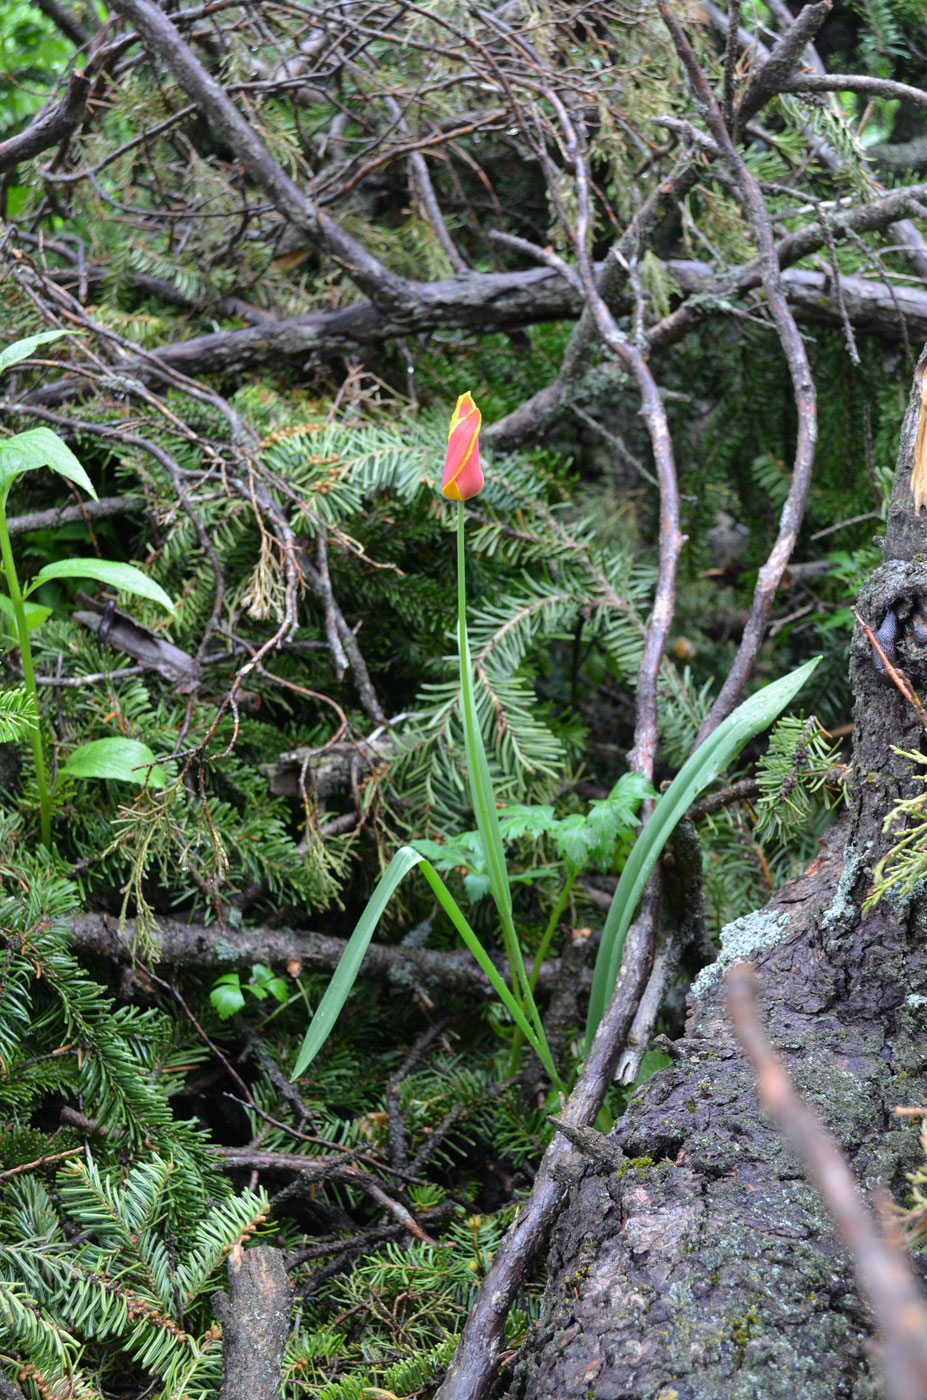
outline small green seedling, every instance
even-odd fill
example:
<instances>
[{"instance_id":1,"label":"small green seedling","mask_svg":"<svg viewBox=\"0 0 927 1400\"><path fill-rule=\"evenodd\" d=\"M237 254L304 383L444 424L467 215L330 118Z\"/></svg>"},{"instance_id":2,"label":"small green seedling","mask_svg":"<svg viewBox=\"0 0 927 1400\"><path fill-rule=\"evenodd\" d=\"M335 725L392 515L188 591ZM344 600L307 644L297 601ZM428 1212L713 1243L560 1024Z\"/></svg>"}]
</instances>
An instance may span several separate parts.
<instances>
[{"instance_id":1,"label":"small green seedling","mask_svg":"<svg viewBox=\"0 0 927 1400\"><path fill-rule=\"evenodd\" d=\"M210 992L210 1001L221 1020L227 1020L242 1010L246 1004L247 996L261 1002L271 995L278 1003L285 1004L289 998L289 990L283 978L276 976L265 964L255 963L251 969L251 976L247 982L242 983L239 973L235 971L224 974L217 979Z\"/></svg>"},{"instance_id":2,"label":"small green seedling","mask_svg":"<svg viewBox=\"0 0 927 1400\"><path fill-rule=\"evenodd\" d=\"M32 750L39 794L41 843L48 849L51 843L51 803L40 721L30 635L49 615L50 610L28 599L45 582L60 578L89 579L154 601L172 613L175 605L160 586L132 564L93 558L68 558L47 565L25 586L20 585L6 523L8 494L14 481L23 473L47 466L96 500L96 491L79 460L60 436L43 425L0 441L0 568L8 596L0 595L0 621L7 621L21 657L24 684L0 695L0 740L28 739ZM116 736L92 741L72 751L61 771L79 779L100 778L164 788L166 779L149 747L138 741ZM71 332L58 331L35 334L0 350L0 372L32 355L36 348Z\"/></svg>"}]
</instances>

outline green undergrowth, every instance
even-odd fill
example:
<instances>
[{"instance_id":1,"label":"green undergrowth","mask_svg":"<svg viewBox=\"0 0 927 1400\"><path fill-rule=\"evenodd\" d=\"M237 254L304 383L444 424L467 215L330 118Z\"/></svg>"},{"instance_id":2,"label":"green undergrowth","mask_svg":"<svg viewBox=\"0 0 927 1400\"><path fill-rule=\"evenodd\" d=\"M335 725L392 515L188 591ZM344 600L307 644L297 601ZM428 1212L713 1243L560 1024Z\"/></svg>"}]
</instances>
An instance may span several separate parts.
<instances>
[{"instance_id":1,"label":"green undergrowth","mask_svg":"<svg viewBox=\"0 0 927 1400\"><path fill-rule=\"evenodd\" d=\"M207 1013L195 1022L170 995L147 1007L117 1002L68 953L69 920L80 907L77 886L39 862L24 861L16 890L0 905L0 1112L4 1126L0 1197L0 1356L29 1396L108 1396L129 1387L164 1400L218 1394L222 1348L211 1296L224 1285L226 1259L235 1246L257 1240L286 1249L296 1307L284 1368L285 1396L354 1395L368 1384L405 1394L429 1382L445 1362L472 1296L512 1216L515 1196L550 1135L542 1109L526 1113L514 1086L501 1087L488 1026L474 1041L472 1015L465 1043L454 1020L399 1084L397 1106L404 1128L403 1167L392 1170L386 1095L420 1014L403 998L368 987L356 999L346 1035L330 1047L294 1090L286 1080L296 1016L289 1012L262 1029L257 1018L224 1025ZM269 1162L279 1153L287 1168L264 1170L260 1190L248 1189L249 1170L235 1165L236 1144L250 1140ZM524 1310L512 1313L508 1336L517 1343L527 1324ZM393 1051L384 1049L373 1027L389 1022L391 1007ZM210 1044L230 1058L217 1076ZM317 998L322 979L310 978L305 990ZM383 1225L383 1198L397 1203Z\"/></svg>"}]
</instances>

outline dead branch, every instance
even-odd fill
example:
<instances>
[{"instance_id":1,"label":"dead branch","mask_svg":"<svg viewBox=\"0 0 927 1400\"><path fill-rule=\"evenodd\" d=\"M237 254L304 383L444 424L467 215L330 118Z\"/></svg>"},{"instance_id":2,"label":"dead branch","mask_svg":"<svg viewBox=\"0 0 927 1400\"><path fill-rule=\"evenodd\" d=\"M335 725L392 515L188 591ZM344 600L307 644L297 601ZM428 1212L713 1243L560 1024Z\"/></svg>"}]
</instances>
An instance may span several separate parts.
<instances>
[{"instance_id":1,"label":"dead branch","mask_svg":"<svg viewBox=\"0 0 927 1400\"><path fill-rule=\"evenodd\" d=\"M150 0L113 0L113 8L130 21L152 52L163 61L218 136L229 144L249 176L291 225L314 244L320 245L342 266L354 282L376 302L392 303L397 299L414 297L414 285L393 273L301 192L270 154L250 123L244 118L221 86L205 69L169 19Z\"/></svg>"},{"instance_id":2,"label":"dead branch","mask_svg":"<svg viewBox=\"0 0 927 1400\"><path fill-rule=\"evenodd\" d=\"M6 523L9 536L43 530L54 530L67 523L125 515L145 505L142 496L119 496L83 501L70 505L64 505L9 518Z\"/></svg>"},{"instance_id":3,"label":"dead branch","mask_svg":"<svg viewBox=\"0 0 927 1400\"><path fill-rule=\"evenodd\" d=\"M99 29L99 23L93 10L89 7L82 7L82 23L79 23L67 8L56 0L33 0L37 8L48 17L64 35L80 50L90 43L91 36Z\"/></svg>"},{"instance_id":4,"label":"dead branch","mask_svg":"<svg viewBox=\"0 0 927 1400\"><path fill-rule=\"evenodd\" d=\"M6 1372L0 1369L0 1400L25 1400L25 1397L21 1389L7 1376Z\"/></svg>"},{"instance_id":5,"label":"dead branch","mask_svg":"<svg viewBox=\"0 0 927 1400\"><path fill-rule=\"evenodd\" d=\"M817 4L806 4L773 47L760 66L754 68L738 108L737 121L741 128L778 92L783 90L806 47L811 43L832 8L832 0L822 0Z\"/></svg>"},{"instance_id":6,"label":"dead branch","mask_svg":"<svg viewBox=\"0 0 927 1400\"><path fill-rule=\"evenodd\" d=\"M582 297L568 280L545 267L510 273L472 273L442 282L423 284L423 302L384 312L369 302L287 318L264 317L257 325L196 336L157 348L143 359L130 356L119 364L119 373L143 383L156 380L159 366L193 378L209 374L235 376L284 359L303 360L347 353L441 327L468 330L512 330L547 321L578 319L577 336L584 317ZM683 293L700 299L695 309L686 306L648 331L645 348L652 353L675 344L696 320L713 315L710 295L719 297L718 315L729 315L730 296L749 292L761 282L755 263L720 273L709 264L670 257L665 264ZM873 278L845 276L840 279L848 315L855 328L897 339L902 316L913 338L927 338L927 291L916 285L880 283ZM567 354L561 375L509 416L484 430L487 439L506 449L529 437L563 403L566 384L578 381L587 361L577 350L574 362ZM882 229L907 212L918 212L927 190L921 186L891 192L884 200L835 213L832 220L833 235ZM804 315L833 324L840 320L829 273L793 268L781 275L788 303ZM31 390L22 406L51 408L87 395L95 386L75 365L74 376ZM823 245L819 223L787 236L776 245L783 268ZM616 314L629 306L626 293L615 301Z\"/></svg>"},{"instance_id":7,"label":"dead branch","mask_svg":"<svg viewBox=\"0 0 927 1400\"><path fill-rule=\"evenodd\" d=\"M239 1242L231 1251L228 1262L229 1294L215 1294L214 1306L223 1328L223 1375L220 1400L278 1400L281 1386L281 1369L289 1322L292 1289L287 1278L282 1251L262 1244L244 1250Z\"/></svg>"},{"instance_id":8,"label":"dead branch","mask_svg":"<svg viewBox=\"0 0 927 1400\"><path fill-rule=\"evenodd\" d=\"M780 82L779 90L801 93L852 91L889 100L903 101L919 107L927 108L927 91L902 82L861 74L804 73L792 75Z\"/></svg>"},{"instance_id":9,"label":"dead branch","mask_svg":"<svg viewBox=\"0 0 927 1400\"><path fill-rule=\"evenodd\" d=\"M217 925L188 924L174 919L159 919L161 947L159 965L196 967L206 972L248 968L257 961L278 967L293 967L295 973L331 972L339 965L347 941L315 932L273 927L239 929ZM490 997L494 995L488 980L465 949L445 952L372 943L362 965L360 975L408 989L435 987L471 996ZM128 919L121 934L117 917L104 913L76 914L70 922L72 946L76 952L131 965L136 921ZM559 959L543 962L537 985L542 994L549 992L558 975Z\"/></svg>"},{"instance_id":10,"label":"dead branch","mask_svg":"<svg viewBox=\"0 0 927 1400\"><path fill-rule=\"evenodd\" d=\"M909 218L903 218L892 225L892 236L902 247L908 260L914 269L922 278L927 277L927 244L919 226ZM809 147L826 168L835 174L839 174L843 165L842 159L838 152L809 127L807 133ZM713 0L702 0L702 8L713 28L723 35L727 34L729 26L727 16ZM769 49L755 36L741 26L738 30L738 39L744 51L753 51L758 58L765 60L769 58ZM881 191L881 186L873 182L876 189Z\"/></svg>"},{"instance_id":11,"label":"dead branch","mask_svg":"<svg viewBox=\"0 0 927 1400\"><path fill-rule=\"evenodd\" d=\"M816 395L805 348L784 292L768 211L758 185L730 137L710 87L683 30L666 0L658 0L658 7L697 98L704 112L706 123L735 180L757 244L767 304L788 365L798 416L797 438L791 485L782 513L777 537L767 561L760 569L751 610L735 660L709 714L700 730L697 742L705 738L735 706L763 638L773 600L798 536L811 476L817 432Z\"/></svg>"},{"instance_id":12,"label":"dead branch","mask_svg":"<svg viewBox=\"0 0 927 1400\"><path fill-rule=\"evenodd\" d=\"M12 170L20 161L31 159L70 136L83 119L91 82L82 74L71 74L65 94L59 103L40 112L22 132L0 143L0 171Z\"/></svg>"}]
</instances>

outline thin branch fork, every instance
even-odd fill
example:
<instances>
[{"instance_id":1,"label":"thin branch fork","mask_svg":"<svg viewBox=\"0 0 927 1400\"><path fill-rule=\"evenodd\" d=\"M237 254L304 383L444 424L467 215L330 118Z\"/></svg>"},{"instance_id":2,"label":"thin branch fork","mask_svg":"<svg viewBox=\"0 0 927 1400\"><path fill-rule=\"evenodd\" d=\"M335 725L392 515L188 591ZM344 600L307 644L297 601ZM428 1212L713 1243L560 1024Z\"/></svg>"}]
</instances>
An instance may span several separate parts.
<instances>
[{"instance_id":1,"label":"thin branch fork","mask_svg":"<svg viewBox=\"0 0 927 1400\"><path fill-rule=\"evenodd\" d=\"M922 278L927 277L927 243L919 226L911 218L902 218L893 225L892 234L901 245L911 265ZM809 146L826 167L836 174L842 173L843 161L835 149L809 128L807 132ZM713 27L722 34L727 34L729 27L729 19L713 0L701 0L701 6ZM752 50L766 62L771 53L756 37L740 26L738 32L738 41L745 50ZM809 66L819 72L824 68L812 47L809 55L810 61ZM873 180L874 189L882 190L880 186Z\"/></svg>"},{"instance_id":2,"label":"thin branch fork","mask_svg":"<svg viewBox=\"0 0 927 1400\"><path fill-rule=\"evenodd\" d=\"M271 155L254 130L227 95L220 83L208 73L169 19L149 0L113 0L113 8L130 21L149 48L164 62L218 136L229 143L247 173L290 224L330 254L373 301L388 304L404 299L414 300L414 284L392 272L302 193Z\"/></svg>"},{"instance_id":3,"label":"thin branch fork","mask_svg":"<svg viewBox=\"0 0 927 1400\"><path fill-rule=\"evenodd\" d=\"M699 733L699 743L733 710L763 639L775 594L797 539L810 484L817 434L816 393L804 345L785 295L768 211L758 184L731 140L712 92L685 33L666 0L657 0L658 8L703 111L709 129L738 186L745 211L756 240L766 300L788 365L798 414L798 429L790 490L781 514L778 535L766 562L759 571L752 607L734 663Z\"/></svg>"},{"instance_id":4,"label":"thin branch fork","mask_svg":"<svg viewBox=\"0 0 927 1400\"><path fill-rule=\"evenodd\" d=\"M669 635L675 604L675 588L678 560L684 540L679 527L679 493L671 439L663 402L641 346L625 338L601 294L587 250L587 239L590 226L589 183L585 159L584 132L568 113L556 93L548 94L563 127L577 188L579 212L573 241L584 298L603 341L634 379L641 397L641 411L650 436L660 493L660 522L658 578L636 685L636 728L629 763L631 769L652 778L658 738L657 689L661 662ZM624 264L633 287L635 282L630 265Z\"/></svg>"}]
</instances>

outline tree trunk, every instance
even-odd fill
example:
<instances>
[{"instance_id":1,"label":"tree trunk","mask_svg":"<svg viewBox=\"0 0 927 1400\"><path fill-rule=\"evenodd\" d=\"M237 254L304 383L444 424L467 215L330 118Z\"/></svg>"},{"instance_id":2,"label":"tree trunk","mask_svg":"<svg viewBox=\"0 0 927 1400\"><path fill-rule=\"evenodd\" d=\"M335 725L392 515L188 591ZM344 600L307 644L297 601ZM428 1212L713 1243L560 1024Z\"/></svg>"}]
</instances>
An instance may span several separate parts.
<instances>
[{"instance_id":1,"label":"tree trunk","mask_svg":"<svg viewBox=\"0 0 927 1400\"><path fill-rule=\"evenodd\" d=\"M693 986L685 1037L676 1044L676 1059L639 1089L611 1137L628 1159L615 1171L588 1163L554 1232L542 1313L515 1373L511 1395L606 1400L864 1400L881 1395L877 1341L844 1247L791 1150L758 1107L752 1076L733 1034L724 1006L723 967L746 956L756 967L760 1018L802 1094L842 1144L864 1189L883 1184L897 1201L905 1194L907 1174L922 1160L916 1126L892 1116L895 1105L925 1103L923 1042L927 986L927 900L919 887L909 900L884 898L866 914L862 909L876 862L891 843L881 824L897 800L923 790L899 749L927 749L923 723L878 661L864 629L857 627L850 656L855 706L854 757L849 808L806 873L778 892L768 905L724 930L722 956ZM921 621L927 594L927 527L914 507L912 477L925 351L906 418L888 521L885 559L862 591L857 610L919 695L927 689L927 624Z\"/></svg>"}]
</instances>

